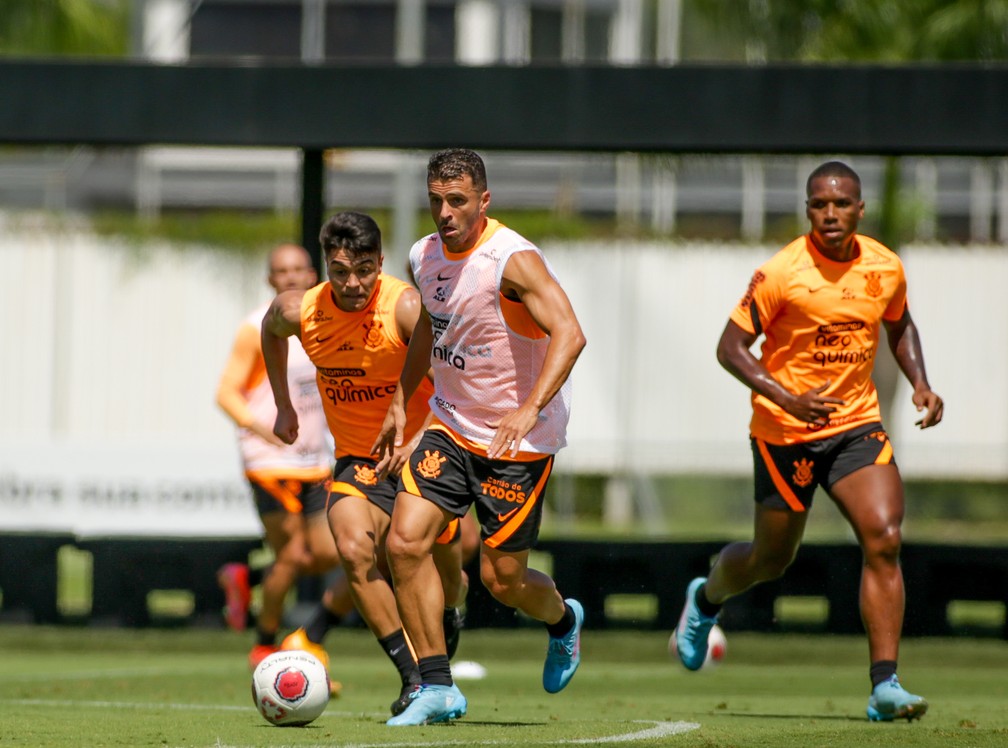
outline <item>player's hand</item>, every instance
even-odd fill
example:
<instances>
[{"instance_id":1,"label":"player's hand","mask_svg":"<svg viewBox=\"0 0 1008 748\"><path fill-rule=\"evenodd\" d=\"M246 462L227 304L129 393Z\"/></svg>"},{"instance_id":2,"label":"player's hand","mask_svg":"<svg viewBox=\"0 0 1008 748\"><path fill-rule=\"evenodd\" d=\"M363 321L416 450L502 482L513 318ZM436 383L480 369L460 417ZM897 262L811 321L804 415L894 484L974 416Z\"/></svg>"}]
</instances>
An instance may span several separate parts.
<instances>
[{"instance_id":1,"label":"player's hand","mask_svg":"<svg viewBox=\"0 0 1008 748\"><path fill-rule=\"evenodd\" d=\"M280 408L278 412L274 426L273 433L278 437L281 442L289 445L294 443L298 437L299 427L297 413L293 408Z\"/></svg>"},{"instance_id":2,"label":"player's hand","mask_svg":"<svg viewBox=\"0 0 1008 748\"><path fill-rule=\"evenodd\" d=\"M919 420L914 424L923 429L936 425L941 422L943 415L943 401L941 397L929 389L924 389L913 392L912 400L915 405L918 412L926 410L924 416Z\"/></svg>"},{"instance_id":3,"label":"player's hand","mask_svg":"<svg viewBox=\"0 0 1008 748\"><path fill-rule=\"evenodd\" d=\"M258 422L254 422L248 426L248 430L254 433L266 442L274 446L284 446L284 442L279 439L268 426Z\"/></svg>"},{"instance_id":4,"label":"player's hand","mask_svg":"<svg viewBox=\"0 0 1008 748\"><path fill-rule=\"evenodd\" d=\"M791 415L803 421L817 425L824 426L828 424L830 416L839 406L844 404L844 399L821 394L832 385L832 380L827 380L823 385L809 390L795 397L785 408Z\"/></svg>"},{"instance_id":5,"label":"player's hand","mask_svg":"<svg viewBox=\"0 0 1008 748\"><path fill-rule=\"evenodd\" d=\"M404 432L406 421L405 411L394 402L386 413L381 430L371 448L371 452L377 459L376 471L382 480L393 472L393 465L396 460L396 450L403 450ZM409 452L398 461L395 472L401 471L402 466L408 458Z\"/></svg>"},{"instance_id":6,"label":"player's hand","mask_svg":"<svg viewBox=\"0 0 1008 748\"><path fill-rule=\"evenodd\" d=\"M486 423L489 427L497 430L487 450L488 458L495 459L509 452L512 458L516 457L519 451L522 439L531 431L538 421L538 410L528 407L522 407L508 413L498 420Z\"/></svg>"},{"instance_id":7,"label":"player's hand","mask_svg":"<svg viewBox=\"0 0 1008 748\"><path fill-rule=\"evenodd\" d=\"M376 470L382 479L389 477L398 478L407 462L415 449L415 442L412 441L408 444L395 448L390 455L386 455L378 464Z\"/></svg>"}]
</instances>

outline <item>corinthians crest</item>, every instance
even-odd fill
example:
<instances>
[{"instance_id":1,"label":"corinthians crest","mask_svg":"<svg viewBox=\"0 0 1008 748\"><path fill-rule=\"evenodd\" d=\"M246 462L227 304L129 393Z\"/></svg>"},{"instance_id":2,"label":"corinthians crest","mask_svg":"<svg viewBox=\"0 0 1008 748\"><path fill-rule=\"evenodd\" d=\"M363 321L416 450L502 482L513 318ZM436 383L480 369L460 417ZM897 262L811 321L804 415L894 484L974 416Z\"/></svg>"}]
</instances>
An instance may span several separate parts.
<instances>
[{"instance_id":1,"label":"corinthians crest","mask_svg":"<svg viewBox=\"0 0 1008 748\"><path fill-rule=\"evenodd\" d=\"M417 463L417 472L423 477L427 479L437 478L441 473L441 465L448 460L446 457L442 457L439 450L435 450L433 453L429 450L425 450L425 457Z\"/></svg>"},{"instance_id":2,"label":"corinthians crest","mask_svg":"<svg viewBox=\"0 0 1008 748\"><path fill-rule=\"evenodd\" d=\"M369 322L363 325L365 332L363 340L366 347L372 349L377 348L381 345L383 336L382 337L383 323L376 317Z\"/></svg>"},{"instance_id":3,"label":"corinthians crest","mask_svg":"<svg viewBox=\"0 0 1008 748\"><path fill-rule=\"evenodd\" d=\"M368 486L373 486L377 484L377 475L374 469L368 465L354 465L355 474L354 478L357 483Z\"/></svg>"},{"instance_id":4,"label":"corinthians crest","mask_svg":"<svg viewBox=\"0 0 1008 748\"><path fill-rule=\"evenodd\" d=\"M796 469L792 477L793 483L801 487L806 487L812 482L813 476L812 470L814 465L813 461L803 458L793 463Z\"/></svg>"},{"instance_id":5,"label":"corinthians crest","mask_svg":"<svg viewBox=\"0 0 1008 748\"><path fill-rule=\"evenodd\" d=\"M875 298L882 294L883 289L881 282L881 276L879 272L872 271L865 274L866 281L865 292L871 297Z\"/></svg>"}]
</instances>

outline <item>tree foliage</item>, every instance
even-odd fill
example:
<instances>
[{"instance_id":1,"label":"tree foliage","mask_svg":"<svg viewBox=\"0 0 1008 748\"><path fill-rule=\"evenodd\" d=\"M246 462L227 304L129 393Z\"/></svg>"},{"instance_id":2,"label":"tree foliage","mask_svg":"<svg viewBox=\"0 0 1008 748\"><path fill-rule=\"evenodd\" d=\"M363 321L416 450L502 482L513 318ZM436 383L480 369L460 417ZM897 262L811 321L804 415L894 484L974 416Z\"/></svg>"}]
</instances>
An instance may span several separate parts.
<instances>
[{"instance_id":1,"label":"tree foliage","mask_svg":"<svg viewBox=\"0 0 1008 748\"><path fill-rule=\"evenodd\" d=\"M3 0L0 15L0 54L31 56L39 55L122 56L128 51L129 0Z\"/></svg>"},{"instance_id":2,"label":"tree foliage","mask_svg":"<svg viewBox=\"0 0 1008 748\"><path fill-rule=\"evenodd\" d=\"M695 11L715 28L738 39L737 56L755 61L847 62L972 61L1008 60L1008 0L758 0L693 0Z\"/></svg>"}]
</instances>

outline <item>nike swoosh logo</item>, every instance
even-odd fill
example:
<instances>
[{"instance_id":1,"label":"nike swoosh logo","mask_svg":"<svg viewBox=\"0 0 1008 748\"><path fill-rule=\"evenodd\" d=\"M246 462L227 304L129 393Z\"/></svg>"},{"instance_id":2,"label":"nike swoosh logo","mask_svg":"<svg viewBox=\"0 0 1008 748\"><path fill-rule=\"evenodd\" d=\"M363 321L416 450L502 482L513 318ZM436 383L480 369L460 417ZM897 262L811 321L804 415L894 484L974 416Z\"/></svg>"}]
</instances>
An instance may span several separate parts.
<instances>
[{"instance_id":1,"label":"nike swoosh logo","mask_svg":"<svg viewBox=\"0 0 1008 748\"><path fill-rule=\"evenodd\" d=\"M507 513L502 515L503 514L498 513L497 517L499 522L504 522L519 510L518 506Z\"/></svg>"},{"instance_id":2,"label":"nike swoosh logo","mask_svg":"<svg viewBox=\"0 0 1008 748\"><path fill-rule=\"evenodd\" d=\"M824 286L814 287L807 287L808 292L810 293L814 293L826 287Z\"/></svg>"},{"instance_id":3,"label":"nike swoosh logo","mask_svg":"<svg viewBox=\"0 0 1008 748\"><path fill-rule=\"evenodd\" d=\"M330 336L323 337L316 335L315 338L316 342L319 343L325 342L333 337L333 335L328 335Z\"/></svg>"},{"instance_id":4,"label":"nike swoosh logo","mask_svg":"<svg viewBox=\"0 0 1008 748\"><path fill-rule=\"evenodd\" d=\"M436 277L438 281L445 281L449 280L454 276L449 276L443 277L439 272Z\"/></svg>"}]
</instances>

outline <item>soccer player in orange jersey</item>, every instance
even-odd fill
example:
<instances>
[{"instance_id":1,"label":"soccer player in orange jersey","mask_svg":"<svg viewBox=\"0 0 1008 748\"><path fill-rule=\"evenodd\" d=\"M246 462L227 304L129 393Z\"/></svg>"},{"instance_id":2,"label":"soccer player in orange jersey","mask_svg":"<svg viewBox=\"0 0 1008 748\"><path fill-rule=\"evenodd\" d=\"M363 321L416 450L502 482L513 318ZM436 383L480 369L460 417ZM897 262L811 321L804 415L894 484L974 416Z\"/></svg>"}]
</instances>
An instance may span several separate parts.
<instances>
[{"instance_id":1,"label":"soccer player in orange jersey","mask_svg":"<svg viewBox=\"0 0 1008 748\"><path fill-rule=\"evenodd\" d=\"M239 329L217 390L217 404L237 424L243 465L274 561L261 579L262 603L256 622L256 643L248 656L251 667L278 648L276 641L288 592L301 574L318 574L337 565L336 550L324 513L330 467L319 394L314 386L314 369L300 346L291 346L287 370L291 389L296 392L295 405L305 426L300 438L293 446L283 443L271 432L277 411L266 373L260 341L261 319L266 309L265 305L250 313ZM303 291L316 283L316 274L306 249L292 244L281 244L269 254L268 284L279 293L295 289ZM226 595L226 621L235 630L245 629L251 587L256 585L246 564L231 563L218 570L218 580ZM343 593L345 613L352 609L352 601Z\"/></svg>"},{"instance_id":2,"label":"soccer player in orange jersey","mask_svg":"<svg viewBox=\"0 0 1008 748\"><path fill-rule=\"evenodd\" d=\"M394 504L399 470L431 417L427 400L434 390L426 378L406 407L406 442L380 466L370 447L384 417L420 313L418 291L404 282L381 272L383 260L380 228L369 215L349 211L334 215L322 228L320 238L326 261L328 281L309 289L293 289L277 295L262 321L262 343L266 366L278 409L273 432L288 445L299 439L299 413L293 404L287 376L288 346L300 342L315 368L315 378L328 426L334 438L336 462L326 512L355 606L400 674L401 693L391 706L393 715L405 709L420 682L417 666L400 622L393 591L383 575L380 562ZM464 599L467 583L461 568L457 521L443 533L438 548L443 593L451 611ZM283 646L325 652L307 632L296 632L296 641L285 641Z\"/></svg>"},{"instance_id":3,"label":"soccer player in orange jersey","mask_svg":"<svg viewBox=\"0 0 1008 748\"><path fill-rule=\"evenodd\" d=\"M920 718L928 702L902 688L895 673L904 611L904 587L899 561L904 503L903 486L888 437L881 422L879 402L871 376L883 326L890 350L913 388L912 401L923 415L917 426L928 429L941 421L944 403L928 384L918 332L908 309L904 271L897 254L856 230L864 211L860 179L848 165L833 160L816 168L807 179L807 214L812 230L787 246L757 270L721 336L717 352L719 362L752 391L751 443L754 461L756 508L753 541L729 544L721 552L707 578L695 578L688 587L685 608L672 638L680 659L692 671L704 663L708 634L724 601L754 585L781 576L796 556L816 486L822 486L849 522L864 552L859 605L869 641L871 691L867 712L871 721ZM749 349L762 334L764 341L758 359Z\"/></svg>"}]
</instances>

